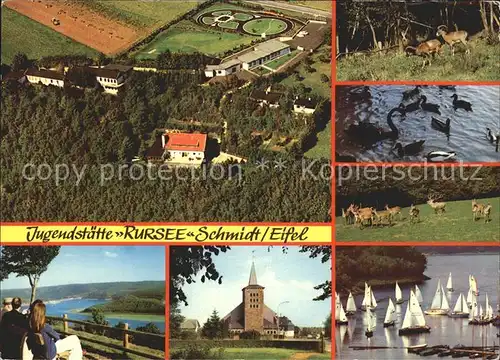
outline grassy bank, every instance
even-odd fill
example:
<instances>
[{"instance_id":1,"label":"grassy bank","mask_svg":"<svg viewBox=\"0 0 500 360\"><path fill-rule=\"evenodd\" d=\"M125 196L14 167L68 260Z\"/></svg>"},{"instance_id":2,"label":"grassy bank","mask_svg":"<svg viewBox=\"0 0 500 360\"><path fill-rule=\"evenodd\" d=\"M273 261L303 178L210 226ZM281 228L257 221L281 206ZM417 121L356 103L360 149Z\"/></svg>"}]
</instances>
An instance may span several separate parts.
<instances>
[{"instance_id":1,"label":"grassy bank","mask_svg":"<svg viewBox=\"0 0 500 360\"><path fill-rule=\"evenodd\" d=\"M2 23L1 40L1 59L2 63L11 64L16 53L20 52L25 54L31 59L38 59L45 56L60 55L73 55L77 54L86 55L92 57L97 56L98 52L84 45L80 44L48 27L30 19L2 5L1 16Z\"/></svg>"},{"instance_id":2,"label":"grassy bank","mask_svg":"<svg viewBox=\"0 0 500 360\"><path fill-rule=\"evenodd\" d=\"M305 157L318 159L321 158L331 159L331 124L329 121L326 125L326 128L317 134L317 141L316 145L305 153Z\"/></svg>"},{"instance_id":3,"label":"grassy bank","mask_svg":"<svg viewBox=\"0 0 500 360\"><path fill-rule=\"evenodd\" d=\"M268 348L225 348L223 352L222 359L249 360L259 359L274 360L289 359L296 354L301 353L308 353L307 351L290 349ZM322 354L310 352L311 356L318 356L317 359L330 359L332 354ZM218 350L214 348L211 355L215 357ZM171 354L175 354L177 348L170 349Z\"/></svg>"},{"instance_id":4,"label":"grassy bank","mask_svg":"<svg viewBox=\"0 0 500 360\"><path fill-rule=\"evenodd\" d=\"M362 229L357 225L345 225L342 217L336 217L336 236L338 241L360 241L364 240L385 241L454 241L458 242L487 241L500 241L499 222L500 198L480 199L483 204L490 203L493 207L490 222L485 223L483 218L477 221L472 221L471 200L447 202L446 213L437 216L428 204L416 205L420 212L420 219L418 223L410 224L408 217L409 208L402 208L403 219L395 222L392 226L374 227L367 226Z\"/></svg>"},{"instance_id":5,"label":"grassy bank","mask_svg":"<svg viewBox=\"0 0 500 360\"><path fill-rule=\"evenodd\" d=\"M107 318L112 319L125 319L143 321L154 322L165 321L165 316L162 314L151 314L129 313L120 313L106 312L102 314ZM88 312L83 312L84 309L74 309L68 312L71 313L77 313L87 315L92 315Z\"/></svg>"},{"instance_id":6,"label":"grassy bank","mask_svg":"<svg viewBox=\"0 0 500 360\"><path fill-rule=\"evenodd\" d=\"M392 52L388 54L381 53L369 56L350 56L337 60L337 77L339 81L356 80L367 80L371 81L390 80L422 80L439 81L450 80L473 81L496 81L500 79L500 64L498 55L500 51L500 42L489 46L485 40L470 41L471 54L466 56L463 46L456 46L456 53L453 57L448 48L444 48L442 56L436 56L431 65L422 69L422 57L412 56L408 57L398 52Z\"/></svg>"}]
</instances>

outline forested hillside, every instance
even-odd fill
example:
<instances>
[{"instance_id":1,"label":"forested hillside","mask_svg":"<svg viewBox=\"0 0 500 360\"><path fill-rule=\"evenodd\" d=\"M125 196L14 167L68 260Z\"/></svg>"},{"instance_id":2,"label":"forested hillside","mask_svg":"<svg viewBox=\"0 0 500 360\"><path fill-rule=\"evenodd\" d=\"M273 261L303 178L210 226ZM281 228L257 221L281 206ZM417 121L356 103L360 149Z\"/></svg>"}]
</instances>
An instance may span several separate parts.
<instances>
[{"instance_id":1,"label":"forested hillside","mask_svg":"<svg viewBox=\"0 0 500 360\"><path fill-rule=\"evenodd\" d=\"M115 296L111 302L94 306L83 310L83 312L91 312L93 308L99 309L106 313L130 313L153 314L165 315L165 305L164 300L160 300L153 298L149 298L144 294L141 296L128 295L124 296Z\"/></svg>"}]
</instances>

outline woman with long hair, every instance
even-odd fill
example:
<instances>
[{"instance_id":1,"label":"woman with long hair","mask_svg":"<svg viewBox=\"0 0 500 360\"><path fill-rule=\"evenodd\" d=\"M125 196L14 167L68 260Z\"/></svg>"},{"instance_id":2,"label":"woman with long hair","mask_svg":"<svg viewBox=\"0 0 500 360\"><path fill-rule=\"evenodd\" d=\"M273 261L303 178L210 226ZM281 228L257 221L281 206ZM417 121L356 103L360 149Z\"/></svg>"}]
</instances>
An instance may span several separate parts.
<instances>
[{"instance_id":1,"label":"woman with long hair","mask_svg":"<svg viewBox=\"0 0 500 360\"><path fill-rule=\"evenodd\" d=\"M29 322L28 345L33 354L35 359L44 359L51 360L55 359L57 355L67 351L70 351L69 360L83 360L83 353L80 341L76 335L71 335L61 340L60 336L50 325L46 324L46 306L42 301L37 300L32 304Z\"/></svg>"}]
</instances>

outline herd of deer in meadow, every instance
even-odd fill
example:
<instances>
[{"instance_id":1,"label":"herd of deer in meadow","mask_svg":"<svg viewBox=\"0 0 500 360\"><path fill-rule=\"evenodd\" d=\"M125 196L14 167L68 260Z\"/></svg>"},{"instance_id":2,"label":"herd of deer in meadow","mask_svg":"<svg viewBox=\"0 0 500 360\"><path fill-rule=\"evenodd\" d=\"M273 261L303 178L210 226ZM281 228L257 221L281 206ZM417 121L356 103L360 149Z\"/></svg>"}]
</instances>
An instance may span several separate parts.
<instances>
[{"instance_id":1,"label":"herd of deer in meadow","mask_svg":"<svg viewBox=\"0 0 500 360\"><path fill-rule=\"evenodd\" d=\"M386 204L384 210L377 211L374 207L362 207L351 203L347 210L342 209L342 215L345 225L354 225L358 224L361 229L367 224L372 227L386 225L391 226L398 216L398 220L403 220L402 215L402 208L398 206L390 207ZM492 205L479 203L474 198L472 201L472 217L474 222L483 217L485 224L491 220L490 216L492 211ZM446 213L446 202L437 202L431 197L429 197L427 203L434 211L436 215ZM408 212L410 224L420 222L420 210L412 204Z\"/></svg>"}]
</instances>

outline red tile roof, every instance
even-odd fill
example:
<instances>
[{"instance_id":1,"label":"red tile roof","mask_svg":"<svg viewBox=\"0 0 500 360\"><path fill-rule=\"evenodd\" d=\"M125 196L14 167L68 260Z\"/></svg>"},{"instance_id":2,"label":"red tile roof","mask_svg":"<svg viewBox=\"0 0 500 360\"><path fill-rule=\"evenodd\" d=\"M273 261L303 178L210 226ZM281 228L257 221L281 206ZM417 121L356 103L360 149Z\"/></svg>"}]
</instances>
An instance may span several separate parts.
<instances>
[{"instance_id":1,"label":"red tile roof","mask_svg":"<svg viewBox=\"0 0 500 360\"><path fill-rule=\"evenodd\" d=\"M199 134L177 133L168 133L168 134L163 135L167 137L166 142L165 149L169 150L180 151L195 151L204 152L206 147L207 138L207 134Z\"/></svg>"}]
</instances>

